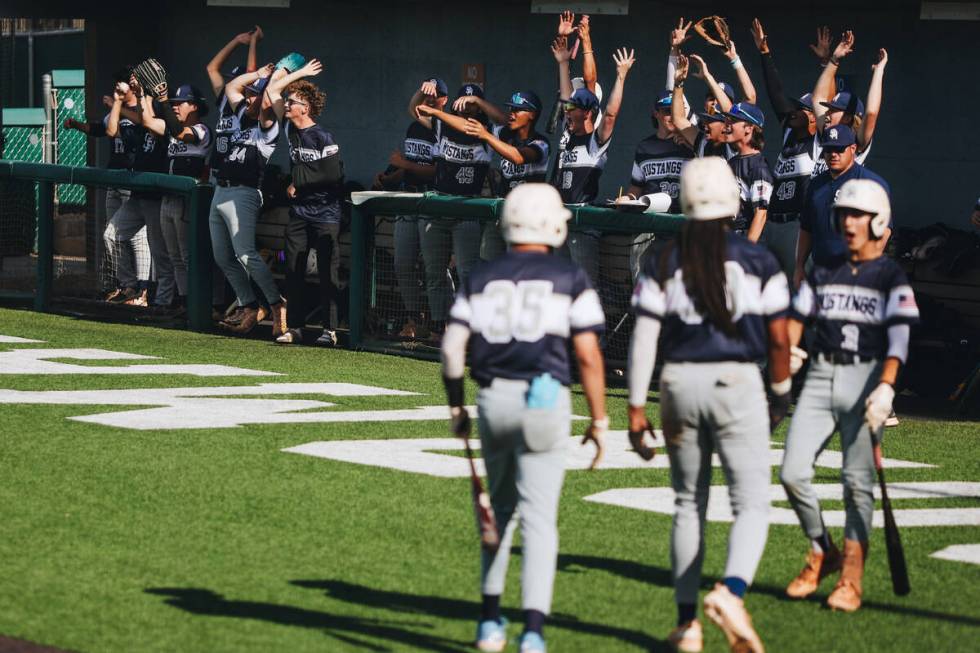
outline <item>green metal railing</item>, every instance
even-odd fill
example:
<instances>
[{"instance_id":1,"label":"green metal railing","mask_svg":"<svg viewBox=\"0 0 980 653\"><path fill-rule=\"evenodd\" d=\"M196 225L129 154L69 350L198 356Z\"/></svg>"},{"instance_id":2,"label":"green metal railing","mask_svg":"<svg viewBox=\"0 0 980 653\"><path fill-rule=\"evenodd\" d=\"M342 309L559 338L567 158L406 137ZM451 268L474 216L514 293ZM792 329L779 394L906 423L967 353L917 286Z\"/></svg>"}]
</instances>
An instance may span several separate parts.
<instances>
[{"instance_id":1,"label":"green metal railing","mask_svg":"<svg viewBox=\"0 0 980 653\"><path fill-rule=\"evenodd\" d=\"M39 196L37 218L37 281L34 302L35 310L44 312L50 309L53 279L54 243L54 189L56 184L74 184L141 191L180 194L185 198L189 217L188 240L189 249L188 292L188 322L191 329L198 331L211 330L211 287L213 258L208 223L213 187L190 178L156 173L135 172L86 167L79 167L0 160L0 184L6 180L25 180L39 183Z\"/></svg>"},{"instance_id":2,"label":"green metal railing","mask_svg":"<svg viewBox=\"0 0 980 653\"><path fill-rule=\"evenodd\" d=\"M421 215L431 217L448 217L464 219L495 220L501 216L504 200L500 198L478 198L451 196L432 192L419 194L400 193L384 194L367 192L352 194L350 305L350 348L359 348L363 345L368 275L367 255L376 215ZM636 234L643 233L672 234L679 231L685 219L679 215L629 213L608 208L589 206L567 205L573 215L569 224L572 229L596 228L606 233Z\"/></svg>"}]
</instances>

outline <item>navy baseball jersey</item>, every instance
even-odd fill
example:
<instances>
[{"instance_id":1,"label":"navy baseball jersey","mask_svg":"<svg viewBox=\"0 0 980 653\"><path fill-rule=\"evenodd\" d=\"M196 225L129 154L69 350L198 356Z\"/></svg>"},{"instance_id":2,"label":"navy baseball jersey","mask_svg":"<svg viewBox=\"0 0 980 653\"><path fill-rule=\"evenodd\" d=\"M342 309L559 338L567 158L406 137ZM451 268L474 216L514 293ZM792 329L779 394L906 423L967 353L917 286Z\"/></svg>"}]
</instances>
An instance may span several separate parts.
<instances>
[{"instance_id":1,"label":"navy baseball jersey","mask_svg":"<svg viewBox=\"0 0 980 653\"><path fill-rule=\"evenodd\" d=\"M833 204L841 187L850 179L872 179L881 184L890 195L890 189L886 181L877 174L862 166L855 163L846 171L836 178L832 178L828 170L810 181L800 221L800 228L810 233L812 242L812 255L814 263L825 266L834 265L845 259L847 255L847 247L835 224L836 219Z\"/></svg>"},{"instance_id":2,"label":"navy baseball jersey","mask_svg":"<svg viewBox=\"0 0 980 653\"><path fill-rule=\"evenodd\" d=\"M648 258L631 299L635 314L660 320L662 324L662 354L666 362L681 362L758 361L766 356L768 339L767 322L788 315L790 300L787 280L774 256L765 248L730 232L726 236L726 283L729 306L737 332L737 337L730 337L701 315L688 293L678 259L678 250L673 245L660 255ZM661 268L661 256L669 257Z\"/></svg>"},{"instance_id":3,"label":"navy baseball jersey","mask_svg":"<svg viewBox=\"0 0 980 653\"><path fill-rule=\"evenodd\" d=\"M169 161L167 151L169 136L158 136L141 126L136 126L133 133L133 138L136 143L132 167L134 171L160 173L167 173L169 168ZM139 197L147 199L158 199L163 196L160 192L138 191L133 191L132 197Z\"/></svg>"},{"instance_id":4,"label":"navy baseball jersey","mask_svg":"<svg viewBox=\"0 0 980 653\"><path fill-rule=\"evenodd\" d=\"M914 294L905 274L896 262L884 255L873 260L858 262L846 261L831 267L816 265L804 281L793 303L792 317L802 322L815 322L815 338L811 347L813 352L828 354L839 352L856 355L864 359L881 359L892 355L904 362L907 355L907 339L901 343L889 343L888 328L897 325L913 325L918 322L919 314Z\"/></svg>"},{"instance_id":5,"label":"navy baseball jersey","mask_svg":"<svg viewBox=\"0 0 980 653\"><path fill-rule=\"evenodd\" d=\"M188 143L169 137L168 154L170 161L169 174L188 176L201 179L213 144L212 129L203 123L197 123L191 127L198 139L198 143Z\"/></svg>"},{"instance_id":6,"label":"navy baseball jersey","mask_svg":"<svg viewBox=\"0 0 980 653\"><path fill-rule=\"evenodd\" d=\"M433 158L436 168L433 188L437 191L453 195L472 196L480 196L492 157L490 146L477 138L455 130L436 118L431 118L437 142L433 151Z\"/></svg>"},{"instance_id":7,"label":"navy baseball jersey","mask_svg":"<svg viewBox=\"0 0 980 653\"><path fill-rule=\"evenodd\" d=\"M436 140L434 131L426 127L417 121L412 121L407 130L402 146L402 154L407 160L419 165L429 166L433 165L433 151ZM406 169L403 179L403 189L407 191L420 192L429 190L432 180L419 177Z\"/></svg>"},{"instance_id":8,"label":"navy baseball jersey","mask_svg":"<svg viewBox=\"0 0 980 653\"><path fill-rule=\"evenodd\" d=\"M549 144L545 137L532 131L527 139L521 139L505 126L493 126L492 134L505 143L517 148L530 148L536 151L538 155L538 160L517 165L501 157L500 168L504 186L499 193L504 196L517 185L527 182L542 182L546 180L549 164Z\"/></svg>"},{"instance_id":9,"label":"navy baseball jersey","mask_svg":"<svg viewBox=\"0 0 980 653\"><path fill-rule=\"evenodd\" d=\"M262 128L260 121L247 117L244 113L240 115L239 127L229 138L226 153L221 154L217 179L227 182L257 188L261 186L262 178L266 164L275 150L280 130L279 123L274 121L268 129Z\"/></svg>"},{"instance_id":10,"label":"navy baseball jersey","mask_svg":"<svg viewBox=\"0 0 980 653\"><path fill-rule=\"evenodd\" d=\"M117 136L111 138L111 150L109 159L106 168L111 169L132 169L136 147L143 144L137 142L140 136L136 131L136 124L121 115L118 122L118 131ZM106 131L109 119L108 113L102 121L89 123L89 137L107 137ZM135 110L135 105L127 108Z\"/></svg>"},{"instance_id":11,"label":"navy baseball jersey","mask_svg":"<svg viewBox=\"0 0 980 653\"><path fill-rule=\"evenodd\" d=\"M475 381L482 387L488 386L494 378L530 380L546 372L566 386L570 384L569 338L584 331L603 332L605 319L598 296L584 270L572 261L552 254L509 251L490 262L477 264L463 285L451 310L450 320L471 330L470 347L471 372Z\"/></svg>"},{"instance_id":12,"label":"navy baseball jersey","mask_svg":"<svg viewBox=\"0 0 980 653\"><path fill-rule=\"evenodd\" d=\"M315 124L304 129L297 129L286 119L283 123L289 147L292 181L296 194L291 203L291 214L308 221L336 223L340 221L340 202L343 195L343 169L340 157L340 149L329 132L319 125Z\"/></svg>"},{"instance_id":13,"label":"navy baseball jersey","mask_svg":"<svg viewBox=\"0 0 980 653\"><path fill-rule=\"evenodd\" d=\"M729 160L729 164L735 176L739 186L741 203L740 210L733 227L737 231L747 230L757 209L768 209L771 195L773 190L773 177L765 157L760 153L745 155L737 155Z\"/></svg>"},{"instance_id":14,"label":"navy baseball jersey","mask_svg":"<svg viewBox=\"0 0 980 653\"><path fill-rule=\"evenodd\" d=\"M570 134L559 154L554 184L559 191L563 202L567 204L589 204L597 198L599 180L607 161L611 139L602 144L598 142L597 130L591 133L579 135Z\"/></svg>"},{"instance_id":15,"label":"navy baseball jersey","mask_svg":"<svg viewBox=\"0 0 980 653\"><path fill-rule=\"evenodd\" d=\"M228 100L222 91L218 105L218 117L214 131L215 145L212 151L210 167L217 177L222 159L228 153L230 141L233 134L239 130L241 118L247 106L245 102L241 102L236 111L232 109Z\"/></svg>"},{"instance_id":16,"label":"navy baseball jersey","mask_svg":"<svg viewBox=\"0 0 980 653\"><path fill-rule=\"evenodd\" d=\"M632 184L641 188L642 194L665 193L671 196L670 213L681 213L679 201L680 174L683 164L694 156L690 148L679 145L670 139L661 139L655 133L639 143L635 152L631 176Z\"/></svg>"},{"instance_id":17,"label":"navy baseball jersey","mask_svg":"<svg viewBox=\"0 0 980 653\"><path fill-rule=\"evenodd\" d=\"M816 136L811 136L801 141L790 142L791 134L787 129L783 147L777 158L772 172L775 180L773 192L769 204L769 214L800 214L803 209L807 189L818 159L819 144Z\"/></svg>"}]
</instances>

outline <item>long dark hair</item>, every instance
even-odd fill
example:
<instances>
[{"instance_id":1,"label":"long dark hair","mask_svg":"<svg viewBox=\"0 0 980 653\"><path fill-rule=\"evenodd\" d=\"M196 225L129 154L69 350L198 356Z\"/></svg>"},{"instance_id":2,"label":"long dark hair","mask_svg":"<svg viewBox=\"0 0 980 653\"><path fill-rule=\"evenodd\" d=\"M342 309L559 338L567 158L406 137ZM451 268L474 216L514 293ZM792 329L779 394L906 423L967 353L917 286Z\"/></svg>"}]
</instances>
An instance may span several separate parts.
<instances>
[{"instance_id":1,"label":"long dark hair","mask_svg":"<svg viewBox=\"0 0 980 653\"><path fill-rule=\"evenodd\" d=\"M686 291L699 314L727 336L734 338L739 336L727 303L726 278L725 264L726 260L726 220L714 220L704 221L690 220L684 224L678 238L667 247L677 250ZM672 252L668 249L661 258L660 278L662 287L666 285L667 268L666 264Z\"/></svg>"}]
</instances>

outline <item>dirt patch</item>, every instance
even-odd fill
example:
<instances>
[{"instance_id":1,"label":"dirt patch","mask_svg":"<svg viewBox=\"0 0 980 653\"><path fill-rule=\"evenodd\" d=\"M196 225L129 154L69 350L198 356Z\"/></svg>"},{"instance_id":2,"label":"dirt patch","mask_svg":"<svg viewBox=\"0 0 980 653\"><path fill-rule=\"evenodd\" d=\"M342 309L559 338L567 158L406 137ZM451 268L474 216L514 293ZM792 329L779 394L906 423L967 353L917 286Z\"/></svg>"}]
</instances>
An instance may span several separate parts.
<instances>
[{"instance_id":1,"label":"dirt patch","mask_svg":"<svg viewBox=\"0 0 980 653\"><path fill-rule=\"evenodd\" d=\"M0 653L70 653L64 650L27 641L3 636L0 636Z\"/></svg>"}]
</instances>

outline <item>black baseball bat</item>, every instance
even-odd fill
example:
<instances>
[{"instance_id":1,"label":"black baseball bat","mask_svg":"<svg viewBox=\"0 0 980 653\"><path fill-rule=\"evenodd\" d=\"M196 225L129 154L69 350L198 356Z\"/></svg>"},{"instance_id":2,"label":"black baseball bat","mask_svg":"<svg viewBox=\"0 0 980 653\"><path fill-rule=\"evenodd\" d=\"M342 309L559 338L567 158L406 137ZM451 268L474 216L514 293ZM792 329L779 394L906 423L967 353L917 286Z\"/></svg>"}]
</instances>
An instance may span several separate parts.
<instances>
[{"instance_id":1,"label":"black baseball bat","mask_svg":"<svg viewBox=\"0 0 980 653\"><path fill-rule=\"evenodd\" d=\"M904 551L888 494L883 469L880 443L875 443L874 448L874 461L880 488L882 509L884 516L886 547L894 595L904 596L910 593L910 584Z\"/></svg>"}]
</instances>

